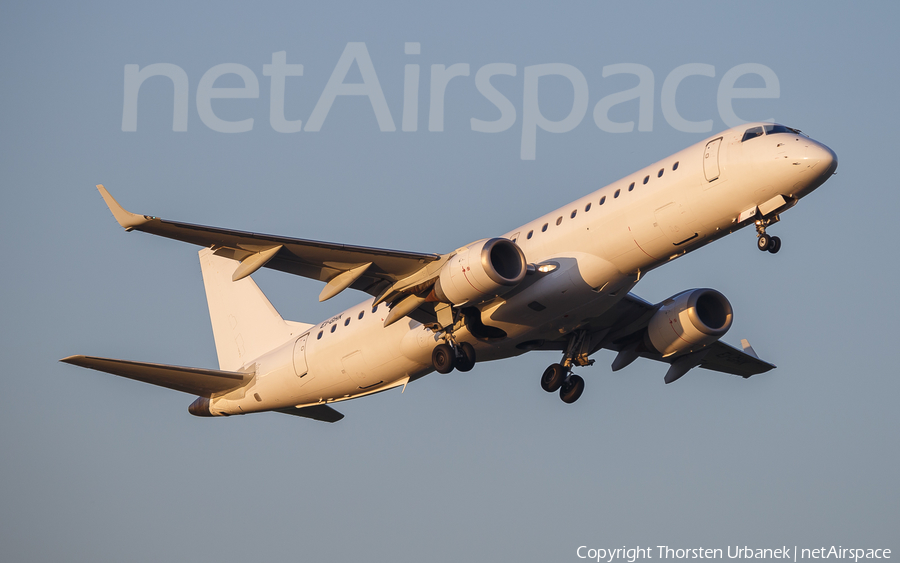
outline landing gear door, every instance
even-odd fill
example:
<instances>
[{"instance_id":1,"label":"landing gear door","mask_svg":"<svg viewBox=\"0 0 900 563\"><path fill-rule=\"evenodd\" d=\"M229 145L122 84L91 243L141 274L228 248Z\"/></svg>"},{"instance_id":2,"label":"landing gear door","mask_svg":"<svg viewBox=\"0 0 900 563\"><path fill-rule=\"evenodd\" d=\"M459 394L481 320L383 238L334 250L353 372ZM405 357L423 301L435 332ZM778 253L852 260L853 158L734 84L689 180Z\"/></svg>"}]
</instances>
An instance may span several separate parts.
<instances>
[{"instance_id":1,"label":"landing gear door","mask_svg":"<svg viewBox=\"0 0 900 563\"><path fill-rule=\"evenodd\" d=\"M306 357L306 347L309 334L308 333L301 336L295 343L293 355L293 362L296 375L301 378L308 373L308 367Z\"/></svg>"},{"instance_id":2,"label":"landing gear door","mask_svg":"<svg viewBox=\"0 0 900 563\"><path fill-rule=\"evenodd\" d=\"M705 176L708 182L711 182L719 178L720 174L719 159L719 149L722 141L722 137L712 140L706 145L703 162Z\"/></svg>"}]
</instances>

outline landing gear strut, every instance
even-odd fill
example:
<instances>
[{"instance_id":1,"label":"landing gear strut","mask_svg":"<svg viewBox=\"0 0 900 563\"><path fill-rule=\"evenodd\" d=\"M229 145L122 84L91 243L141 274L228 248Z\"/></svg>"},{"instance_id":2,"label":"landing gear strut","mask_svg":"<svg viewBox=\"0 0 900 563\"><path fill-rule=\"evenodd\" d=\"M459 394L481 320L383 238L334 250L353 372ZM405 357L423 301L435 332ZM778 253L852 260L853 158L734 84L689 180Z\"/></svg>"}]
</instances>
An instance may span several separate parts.
<instances>
[{"instance_id":1,"label":"landing gear strut","mask_svg":"<svg viewBox=\"0 0 900 563\"><path fill-rule=\"evenodd\" d=\"M755 224L758 235L757 248L762 251L767 251L773 254L777 253L781 247L781 239L776 236L771 236L766 233L766 227L779 221L779 216L775 215L774 217L767 219L758 219Z\"/></svg>"},{"instance_id":2,"label":"landing gear strut","mask_svg":"<svg viewBox=\"0 0 900 563\"><path fill-rule=\"evenodd\" d=\"M573 365L584 366L591 366L595 361L588 359L589 336L587 331L579 330L571 334L562 363L549 366L544 372L541 378L541 387L548 392L558 392L562 401L569 404L574 403L583 393L585 384L583 378L572 373L571 369Z\"/></svg>"},{"instance_id":3,"label":"landing gear strut","mask_svg":"<svg viewBox=\"0 0 900 563\"><path fill-rule=\"evenodd\" d=\"M454 312L451 323L447 326L436 325L432 330L443 338L445 342L436 346L432 353L432 362L435 370L445 375L456 369L462 372L469 372L476 364L476 353L474 347L468 342L459 343L455 338L454 333L458 319L458 312Z\"/></svg>"}]
</instances>

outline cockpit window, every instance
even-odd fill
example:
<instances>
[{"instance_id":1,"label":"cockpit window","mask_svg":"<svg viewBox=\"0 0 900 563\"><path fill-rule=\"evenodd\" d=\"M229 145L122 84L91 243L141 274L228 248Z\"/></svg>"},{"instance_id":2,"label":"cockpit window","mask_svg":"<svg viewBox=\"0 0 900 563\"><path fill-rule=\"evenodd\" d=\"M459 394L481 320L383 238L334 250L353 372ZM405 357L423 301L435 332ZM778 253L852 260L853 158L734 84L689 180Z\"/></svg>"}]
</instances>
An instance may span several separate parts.
<instances>
[{"instance_id":1,"label":"cockpit window","mask_svg":"<svg viewBox=\"0 0 900 563\"><path fill-rule=\"evenodd\" d=\"M764 127L766 134L783 133L796 134L800 134L799 130L798 130L781 125L777 124L771 124Z\"/></svg>"},{"instance_id":2,"label":"cockpit window","mask_svg":"<svg viewBox=\"0 0 900 563\"><path fill-rule=\"evenodd\" d=\"M759 127L754 127L747 130L745 132L741 142L745 142L746 141L763 135L763 127L757 126Z\"/></svg>"}]
</instances>

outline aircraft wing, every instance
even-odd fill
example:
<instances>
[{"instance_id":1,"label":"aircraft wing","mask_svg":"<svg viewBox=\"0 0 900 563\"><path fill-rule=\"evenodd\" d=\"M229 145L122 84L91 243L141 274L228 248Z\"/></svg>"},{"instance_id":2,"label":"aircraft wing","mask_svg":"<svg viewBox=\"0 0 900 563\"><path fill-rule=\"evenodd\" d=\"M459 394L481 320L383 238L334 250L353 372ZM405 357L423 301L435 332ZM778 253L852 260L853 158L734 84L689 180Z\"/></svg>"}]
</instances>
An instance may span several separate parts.
<instances>
[{"instance_id":1,"label":"aircraft wing","mask_svg":"<svg viewBox=\"0 0 900 563\"><path fill-rule=\"evenodd\" d=\"M641 334L658 307L630 293L606 314L601 319L610 315L614 318L607 320L611 325L602 346L615 350L620 351L636 340L636 336ZM726 344L720 340L708 345L697 357L702 359L692 365L719 372L746 378L775 368L775 366L758 358L748 342L744 341L745 347L743 351ZM663 359L659 353L644 350L639 356L676 365L685 355L676 355Z\"/></svg>"},{"instance_id":2,"label":"aircraft wing","mask_svg":"<svg viewBox=\"0 0 900 563\"><path fill-rule=\"evenodd\" d=\"M178 222L127 212L101 184L98 189L119 224L128 231L135 230L211 248L219 255L242 261L234 274L235 281L251 274L260 268L265 267L329 283L320 296L320 300L328 299L349 286L376 296L393 284L412 275L430 263L440 260L441 256L436 254L418 253L348 245L233 230Z\"/></svg>"},{"instance_id":3,"label":"aircraft wing","mask_svg":"<svg viewBox=\"0 0 900 563\"><path fill-rule=\"evenodd\" d=\"M60 360L61 362L92 369L204 397L209 397L214 393L224 392L244 385L253 374L245 373L195 368L79 355L75 355Z\"/></svg>"},{"instance_id":4,"label":"aircraft wing","mask_svg":"<svg viewBox=\"0 0 900 563\"><path fill-rule=\"evenodd\" d=\"M685 371L698 366L710 370L746 378L774 369L776 366L759 358L747 342L743 340L744 350L740 350L721 341L713 343L695 355L697 362L691 362L689 357L679 363L686 355L676 355L664 358L660 354L641 345L646 327L650 319L659 307L630 293L609 310L598 317L591 320L587 328L592 335L591 354L603 348L626 353L630 347L634 350L632 358L642 357L671 364L674 372ZM545 342L530 349L565 350L565 339Z\"/></svg>"},{"instance_id":5,"label":"aircraft wing","mask_svg":"<svg viewBox=\"0 0 900 563\"><path fill-rule=\"evenodd\" d=\"M719 340L708 347L709 351L698 367L747 378L757 374L763 373L775 368L773 364L766 362L747 352L739 350Z\"/></svg>"}]
</instances>

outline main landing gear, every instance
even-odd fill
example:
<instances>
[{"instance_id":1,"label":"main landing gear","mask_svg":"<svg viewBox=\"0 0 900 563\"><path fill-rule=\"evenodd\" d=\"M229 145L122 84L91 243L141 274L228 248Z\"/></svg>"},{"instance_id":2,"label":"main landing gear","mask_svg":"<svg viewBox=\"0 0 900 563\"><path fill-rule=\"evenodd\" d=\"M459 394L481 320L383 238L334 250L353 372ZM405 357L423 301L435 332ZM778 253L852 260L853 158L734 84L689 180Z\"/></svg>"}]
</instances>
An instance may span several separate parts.
<instances>
[{"instance_id":1,"label":"main landing gear","mask_svg":"<svg viewBox=\"0 0 900 563\"><path fill-rule=\"evenodd\" d=\"M757 247L761 251L767 251L773 254L777 253L781 248L781 239L776 236L771 236L766 233L766 227L779 221L778 214L773 217L768 219L758 219L755 224L758 235Z\"/></svg>"},{"instance_id":2,"label":"main landing gear","mask_svg":"<svg viewBox=\"0 0 900 563\"><path fill-rule=\"evenodd\" d=\"M467 342L457 343L452 339L450 343L442 343L435 347L432 354L432 362L436 371L443 374L447 374L456 369L462 372L467 372L474 368L476 361L475 351L473 346Z\"/></svg>"},{"instance_id":3,"label":"main landing gear","mask_svg":"<svg viewBox=\"0 0 900 563\"><path fill-rule=\"evenodd\" d=\"M585 383L583 378L571 372L572 365L585 366L591 366L595 360L588 360L587 343L588 335L586 331L575 331L571 336L562 362L558 364L552 364L545 370L541 378L541 387L548 392L554 392L559 391L559 396L564 403L571 404L578 400L584 391Z\"/></svg>"},{"instance_id":4,"label":"main landing gear","mask_svg":"<svg viewBox=\"0 0 900 563\"><path fill-rule=\"evenodd\" d=\"M476 355L474 347L466 342L458 343L454 335L454 330L460 322L460 316L459 311L446 307L438 311L439 323L433 326L432 330L445 341L433 348L432 357L432 363L436 371L442 374L446 374L456 369L462 372L469 372L476 364Z\"/></svg>"},{"instance_id":5,"label":"main landing gear","mask_svg":"<svg viewBox=\"0 0 900 563\"><path fill-rule=\"evenodd\" d=\"M561 364L553 364L544 371L541 380L541 386L546 392L553 392L558 391L562 401L569 404L577 401L583 393L585 384L583 378L577 375L570 373L568 369Z\"/></svg>"}]
</instances>

